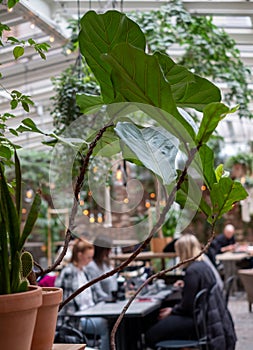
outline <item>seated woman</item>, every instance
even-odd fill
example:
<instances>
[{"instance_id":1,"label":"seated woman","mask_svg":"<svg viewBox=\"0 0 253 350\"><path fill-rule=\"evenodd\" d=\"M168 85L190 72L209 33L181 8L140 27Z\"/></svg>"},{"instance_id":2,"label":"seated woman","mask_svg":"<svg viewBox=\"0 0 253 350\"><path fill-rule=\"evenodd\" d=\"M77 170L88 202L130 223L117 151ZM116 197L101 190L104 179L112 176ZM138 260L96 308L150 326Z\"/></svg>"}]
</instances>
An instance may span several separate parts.
<instances>
[{"instance_id":1,"label":"seated woman","mask_svg":"<svg viewBox=\"0 0 253 350\"><path fill-rule=\"evenodd\" d=\"M109 237L102 236L98 236L94 241L94 255L93 260L85 267L90 277L93 279L102 275L107 272L111 271L112 267L109 255L111 251L112 241ZM117 276L113 275L101 281L100 283L102 291L100 297L104 299L110 299L113 291L117 291Z\"/></svg>"},{"instance_id":2,"label":"seated woman","mask_svg":"<svg viewBox=\"0 0 253 350\"><path fill-rule=\"evenodd\" d=\"M209 292L213 286L217 285L215 277L210 267L203 261L203 257L201 256L194 261L187 263L183 266L185 270L184 280L179 283L182 287L182 300L172 308L164 308L159 311L158 322L151 327L146 334L146 342L149 347L154 348L156 343L162 340L173 339L196 339L193 317L193 305L196 294L205 287ZM216 349L223 350L234 349L234 345L236 337L234 331L233 323L230 314L226 307L220 288L218 288L215 297L219 299L219 303L214 303L213 308L217 305L222 306L223 312L221 316L219 310L212 310L208 323L213 325L211 326L212 337L217 341L217 347L212 347L212 350ZM176 241L175 246L176 252L181 261L191 258L197 255L201 250L199 242L195 236L190 234L185 234ZM221 345L220 337L224 335L225 341L230 338L232 345L226 344L225 348L218 347ZM226 320L225 330L223 327L223 316ZM215 313L215 325L212 324L213 320L211 318Z\"/></svg>"},{"instance_id":3,"label":"seated woman","mask_svg":"<svg viewBox=\"0 0 253 350\"><path fill-rule=\"evenodd\" d=\"M69 264L63 268L60 274L55 281L55 286L63 288L63 299L65 299L80 287L87 283L90 279L85 268L89 262L93 259L94 250L93 245L83 240L77 240L73 246L71 260ZM97 283L88 288L81 293L68 303L65 306L62 310L62 313L70 315L77 311L86 309L93 306L96 302L100 301L98 296L101 295L101 288L99 283ZM106 319L98 317L92 318L81 318L81 326L85 333L91 334L94 332L101 337L101 350L109 350L109 332L108 323Z\"/></svg>"}]
</instances>

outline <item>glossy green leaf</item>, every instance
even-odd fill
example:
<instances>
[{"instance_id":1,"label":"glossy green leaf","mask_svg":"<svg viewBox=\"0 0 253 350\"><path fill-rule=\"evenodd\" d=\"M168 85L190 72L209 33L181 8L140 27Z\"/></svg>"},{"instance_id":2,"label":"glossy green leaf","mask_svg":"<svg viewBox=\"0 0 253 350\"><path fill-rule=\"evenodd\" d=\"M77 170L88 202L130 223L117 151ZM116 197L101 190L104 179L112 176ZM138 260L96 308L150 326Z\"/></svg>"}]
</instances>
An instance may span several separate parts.
<instances>
[{"instance_id":1,"label":"glossy green leaf","mask_svg":"<svg viewBox=\"0 0 253 350\"><path fill-rule=\"evenodd\" d=\"M210 206L206 203L202 197L202 192L199 185L195 179L189 175L187 175L182 183L180 183L180 187L177 192L176 195L176 202L180 205L181 209L186 208L186 210L191 210L196 211L196 212L200 210L207 216L211 215L211 210ZM180 170L178 173L181 174Z\"/></svg>"},{"instance_id":2,"label":"glossy green leaf","mask_svg":"<svg viewBox=\"0 0 253 350\"><path fill-rule=\"evenodd\" d=\"M203 143L207 142L220 121L225 118L228 113L231 113L231 111L228 107L221 103L211 103L205 107L203 111L203 115L199 129L199 131L196 138L196 142L199 143Z\"/></svg>"},{"instance_id":3,"label":"glossy green leaf","mask_svg":"<svg viewBox=\"0 0 253 350\"><path fill-rule=\"evenodd\" d=\"M234 203L235 203L246 198L248 195L247 191L244 188L241 183L237 181L233 181L230 177L222 177L218 183L214 184L212 190L210 191L210 195L212 206L212 216L207 219L211 223L215 222L217 219L221 218L224 214L232 209Z\"/></svg>"},{"instance_id":4,"label":"glossy green leaf","mask_svg":"<svg viewBox=\"0 0 253 350\"><path fill-rule=\"evenodd\" d=\"M169 83L170 83L173 96L178 107L186 107L193 108L197 110L202 111L204 107L208 104L212 102L219 102L221 98L220 91L215 85L206 79L194 74L181 65L177 65L169 56L159 53L156 54L165 76Z\"/></svg>"},{"instance_id":5,"label":"glossy green leaf","mask_svg":"<svg viewBox=\"0 0 253 350\"><path fill-rule=\"evenodd\" d=\"M27 118L23 120L22 119L22 124L16 129L18 132L22 132L27 131L39 133L44 135L45 133L37 127L35 123L34 123L32 119L28 118Z\"/></svg>"},{"instance_id":6,"label":"glossy green leaf","mask_svg":"<svg viewBox=\"0 0 253 350\"><path fill-rule=\"evenodd\" d=\"M31 207L26 220L24 228L19 241L19 249L23 249L22 248L25 242L32 230L36 221L38 216L41 203L41 198L39 193L36 193Z\"/></svg>"},{"instance_id":7,"label":"glossy green leaf","mask_svg":"<svg viewBox=\"0 0 253 350\"><path fill-rule=\"evenodd\" d=\"M116 11L109 11L103 14L98 14L93 11L88 11L82 18L80 22L81 24L81 30L79 36L79 42L80 50L97 79L100 84L104 102L107 103L111 103L114 99L114 92L110 78L111 72L111 66L102 60L102 55L108 53L117 44L121 42L126 42L132 45L140 48L144 51L146 43L144 35L137 24L128 18L126 15Z\"/></svg>"},{"instance_id":8,"label":"glossy green leaf","mask_svg":"<svg viewBox=\"0 0 253 350\"><path fill-rule=\"evenodd\" d=\"M119 139L114 130L112 126L104 132L102 137L97 143L93 151L93 155L95 156L96 155L104 157L110 157L114 155L119 153L121 150L119 142ZM95 139L92 137L90 137L90 139Z\"/></svg>"},{"instance_id":9,"label":"glossy green leaf","mask_svg":"<svg viewBox=\"0 0 253 350\"><path fill-rule=\"evenodd\" d=\"M134 152L136 156L145 166L147 168L153 172L161 178L164 184L170 184L176 177L175 160L178 150L178 140L161 128L156 128L148 127L143 129L139 129L133 124L125 122L116 125L115 131L124 143Z\"/></svg>"},{"instance_id":10,"label":"glossy green leaf","mask_svg":"<svg viewBox=\"0 0 253 350\"><path fill-rule=\"evenodd\" d=\"M12 154L11 149L8 147L1 144L0 145L0 158L9 159L11 158Z\"/></svg>"},{"instance_id":11,"label":"glossy green leaf","mask_svg":"<svg viewBox=\"0 0 253 350\"><path fill-rule=\"evenodd\" d=\"M1 268L0 271L0 278L1 282L0 287L0 294L9 294L11 291L10 283L9 262L9 257L8 240L7 229L3 215L5 215L1 209L1 206L0 208L0 225L1 229L0 240L0 252L1 250L0 259Z\"/></svg>"},{"instance_id":12,"label":"glossy green leaf","mask_svg":"<svg viewBox=\"0 0 253 350\"><path fill-rule=\"evenodd\" d=\"M141 103L148 106L158 107L156 113L152 110L152 114L146 113L149 115L169 131L173 128L175 134L181 135L181 130L177 130L179 125L173 127L175 120L179 121L190 136L193 137L194 132L191 126L182 115L178 112L171 90L170 85L165 79L157 58L153 55L148 55L144 52L127 44L119 44L108 54L103 57L112 66L112 80L116 90L123 96L126 101Z\"/></svg>"},{"instance_id":13,"label":"glossy green leaf","mask_svg":"<svg viewBox=\"0 0 253 350\"><path fill-rule=\"evenodd\" d=\"M15 58L16 59L17 59L23 55L24 53L24 48L21 46L16 46L13 50L13 54Z\"/></svg>"},{"instance_id":14,"label":"glossy green leaf","mask_svg":"<svg viewBox=\"0 0 253 350\"><path fill-rule=\"evenodd\" d=\"M1 217L5 224L6 229L9 234L10 248L11 246L10 252L12 258L16 252L18 247L19 235L20 223L17 211L15 207L6 181L2 167L0 166L0 194L1 199L0 204Z\"/></svg>"},{"instance_id":15,"label":"glossy green leaf","mask_svg":"<svg viewBox=\"0 0 253 350\"><path fill-rule=\"evenodd\" d=\"M216 176L217 182L219 182L221 178L222 177L224 172L224 168L223 164L219 164L215 170L215 174Z\"/></svg>"},{"instance_id":16,"label":"glossy green leaf","mask_svg":"<svg viewBox=\"0 0 253 350\"><path fill-rule=\"evenodd\" d=\"M77 94L76 97L76 102L80 109L80 112L84 113L84 114L90 111L91 109L98 108L102 107L104 103L101 96L90 95L86 94Z\"/></svg>"},{"instance_id":17,"label":"glossy green leaf","mask_svg":"<svg viewBox=\"0 0 253 350\"><path fill-rule=\"evenodd\" d=\"M16 208L18 216L20 217L21 207L21 170L20 162L18 157L16 151L14 152L15 162L15 169L16 187L15 192Z\"/></svg>"},{"instance_id":18,"label":"glossy green leaf","mask_svg":"<svg viewBox=\"0 0 253 350\"><path fill-rule=\"evenodd\" d=\"M212 188L213 184L217 182L216 176L214 170L214 155L212 149L206 145L202 145L199 150L198 154L200 157L200 159L196 157L197 161L193 163L193 166L195 166L199 174L200 174L204 181L206 186L210 189Z\"/></svg>"}]
</instances>

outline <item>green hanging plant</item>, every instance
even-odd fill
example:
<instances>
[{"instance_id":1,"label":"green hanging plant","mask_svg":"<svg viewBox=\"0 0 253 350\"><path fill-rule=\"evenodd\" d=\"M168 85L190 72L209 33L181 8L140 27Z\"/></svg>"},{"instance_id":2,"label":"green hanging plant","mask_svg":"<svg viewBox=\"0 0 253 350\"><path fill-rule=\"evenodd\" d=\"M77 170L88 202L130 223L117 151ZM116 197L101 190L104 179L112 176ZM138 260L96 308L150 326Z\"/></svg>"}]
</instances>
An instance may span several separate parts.
<instances>
[{"instance_id":1,"label":"green hanging plant","mask_svg":"<svg viewBox=\"0 0 253 350\"><path fill-rule=\"evenodd\" d=\"M209 77L214 83L226 82L228 87L228 92L224 92L224 99L228 104L235 103L241 105L238 113L240 117L252 118L252 114L249 110L249 104L253 97L253 92L248 87L247 81L251 73L249 68L244 65L240 57L240 52L236 47L236 43L223 29L216 27L211 16L194 16L184 9L183 4L181 0L170 0L167 5L163 6L157 10L131 12L130 17L140 25L147 39L149 51L160 51L170 53L173 44L177 44L184 48L184 54L177 60L177 64L183 65L189 68L195 73L200 75Z\"/></svg>"},{"instance_id":2,"label":"green hanging plant","mask_svg":"<svg viewBox=\"0 0 253 350\"><path fill-rule=\"evenodd\" d=\"M55 133L60 134L74 121L80 117L83 113L80 112L80 109L76 102L76 95L79 93L85 93L95 95L99 95L99 88L93 75L91 71L87 65L83 64L80 67L73 65L69 67L58 77L53 78L52 80L56 94L51 98L53 102L50 113L53 118L53 124L55 128Z\"/></svg>"}]
</instances>

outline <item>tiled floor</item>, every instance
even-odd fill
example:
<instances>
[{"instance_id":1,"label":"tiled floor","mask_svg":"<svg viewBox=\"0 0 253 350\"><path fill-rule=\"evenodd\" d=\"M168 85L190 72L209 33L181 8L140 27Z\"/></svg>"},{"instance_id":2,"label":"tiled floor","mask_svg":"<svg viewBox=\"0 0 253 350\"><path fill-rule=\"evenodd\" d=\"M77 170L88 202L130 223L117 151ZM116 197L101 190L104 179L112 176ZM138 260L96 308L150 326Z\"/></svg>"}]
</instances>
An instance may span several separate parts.
<instances>
[{"instance_id":1,"label":"tiled floor","mask_svg":"<svg viewBox=\"0 0 253 350\"><path fill-rule=\"evenodd\" d=\"M228 307L232 315L234 321L238 342L237 340L236 350L253 350L253 311L251 314L248 310L248 303L246 299L246 296L244 292L238 292L236 295L230 296Z\"/></svg>"}]
</instances>

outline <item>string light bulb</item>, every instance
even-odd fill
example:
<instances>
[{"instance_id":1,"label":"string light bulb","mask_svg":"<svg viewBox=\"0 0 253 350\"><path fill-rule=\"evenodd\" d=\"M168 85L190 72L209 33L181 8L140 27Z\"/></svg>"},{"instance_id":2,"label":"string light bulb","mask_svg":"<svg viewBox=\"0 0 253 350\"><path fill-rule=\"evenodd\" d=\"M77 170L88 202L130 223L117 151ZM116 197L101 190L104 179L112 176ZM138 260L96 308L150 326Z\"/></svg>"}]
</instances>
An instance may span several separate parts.
<instances>
[{"instance_id":1,"label":"string light bulb","mask_svg":"<svg viewBox=\"0 0 253 350\"><path fill-rule=\"evenodd\" d=\"M147 209L150 208L151 204L149 200L146 200L145 202L145 206Z\"/></svg>"},{"instance_id":2,"label":"string light bulb","mask_svg":"<svg viewBox=\"0 0 253 350\"><path fill-rule=\"evenodd\" d=\"M89 220L90 223L94 223L95 221L94 213L93 215L91 212Z\"/></svg>"},{"instance_id":3,"label":"string light bulb","mask_svg":"<svg viewBox=\"0 0 253 350\"><path fill-rule=\"evenodd\" d=\"M102 223L103 222L103 218L102 213L98 213L97 221L98 223Z\"/></svg>"},{"instance_id":4,"label":"string light bulb","mask_svg":"<svg viewBox=\"0 0 253 350\"><path fill-rule=\"evenodd\" d=\"M117 181L121 181L122 179L122 171L120 165L119 165L116 172L116 179Z\"/></svg>"},{"instance_id":5,"label":"string light bulb","mask_svg":"<svg viewBox=\"0 0 253 350\"><path fill-rule=\"evenodd\" d=\"M88 209L84 209L83 211L83 215L88 216L89 214L89 210Z\"/></svg>"}]
</instances>

